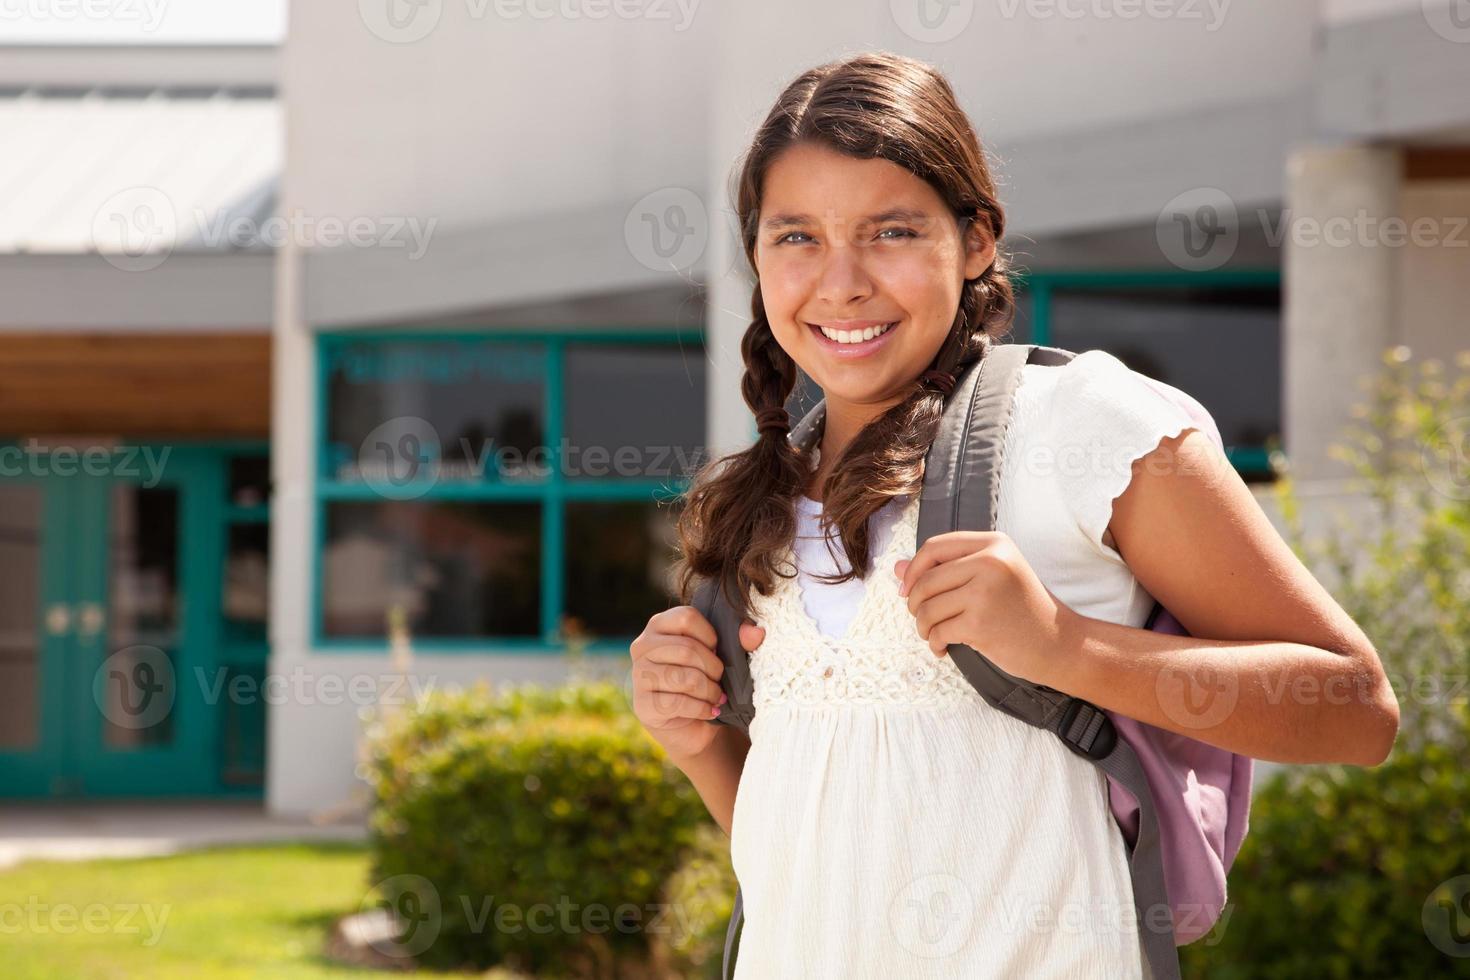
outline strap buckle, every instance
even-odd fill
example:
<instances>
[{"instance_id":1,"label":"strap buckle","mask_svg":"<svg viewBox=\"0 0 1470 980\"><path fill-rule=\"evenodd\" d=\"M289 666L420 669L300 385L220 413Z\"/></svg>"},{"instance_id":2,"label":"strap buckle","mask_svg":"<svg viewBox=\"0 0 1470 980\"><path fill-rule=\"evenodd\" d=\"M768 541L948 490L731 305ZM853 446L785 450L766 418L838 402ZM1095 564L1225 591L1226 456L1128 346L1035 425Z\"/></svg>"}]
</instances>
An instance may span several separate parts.
<instances>
[{"instance_id":1,"label":"strap buckle","mask_svg":"<svg viewBox=\"0 0 1470 980\"><path fill-rule=\"evenodd\" d=\"M1070 698L1061 714L1056 730L1064 744L1075 753L1095 761L1105 758L1112 752L1118 738L1116 727L1103 710L1080 698Z\"/></svg>"}]
</instances>

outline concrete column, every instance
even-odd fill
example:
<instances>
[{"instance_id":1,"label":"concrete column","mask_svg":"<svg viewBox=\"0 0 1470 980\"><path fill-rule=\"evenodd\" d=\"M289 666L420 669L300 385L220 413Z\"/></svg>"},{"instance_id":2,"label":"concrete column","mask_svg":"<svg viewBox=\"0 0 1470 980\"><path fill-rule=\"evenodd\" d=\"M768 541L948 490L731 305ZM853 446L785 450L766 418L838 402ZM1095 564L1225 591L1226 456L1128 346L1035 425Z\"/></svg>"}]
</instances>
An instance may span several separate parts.
<instances>
[{"instance_id":1,"label":"concrete column","mask_svg":"<svg viewBox=\"0 0 1470 980\"><path fill-rule=\"evenodd\" d=\"M1290 154L1287 167L1283 265L1284 299L1283 324L1284 444L1294 477L1302 481L1339 479L1350 474L1345 465L1328 457L1328 448L1351 419L1351 407L1367 396L1363 381L1379 371L1383 350L1400 342L1396 281L1398 250L1385 244L1382 221L1398 214L1402 164L1399 151L1389 146L1304 147Z\"/></svg>"}]
</instances>

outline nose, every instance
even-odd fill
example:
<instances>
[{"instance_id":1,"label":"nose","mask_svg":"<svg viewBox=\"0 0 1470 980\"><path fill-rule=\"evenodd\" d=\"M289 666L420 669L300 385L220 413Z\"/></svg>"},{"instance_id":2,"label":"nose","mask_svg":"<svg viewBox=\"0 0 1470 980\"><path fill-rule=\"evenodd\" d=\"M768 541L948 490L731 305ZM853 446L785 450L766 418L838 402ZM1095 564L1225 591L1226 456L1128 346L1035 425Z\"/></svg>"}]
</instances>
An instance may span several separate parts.
<instances>
[{"instance_id":1,"label":"nose","mask_svg":"<svg viewBox=\"0 0 1470 980\"><path fill-rule=\"evenodd\" d=\"M816 298L828 309L839 310L844 309L870 296L873 290L872 280L865 267L865 250L844 241L834 240L834 246L823 250L816 288Z\"/></svg>"}]
</instances>

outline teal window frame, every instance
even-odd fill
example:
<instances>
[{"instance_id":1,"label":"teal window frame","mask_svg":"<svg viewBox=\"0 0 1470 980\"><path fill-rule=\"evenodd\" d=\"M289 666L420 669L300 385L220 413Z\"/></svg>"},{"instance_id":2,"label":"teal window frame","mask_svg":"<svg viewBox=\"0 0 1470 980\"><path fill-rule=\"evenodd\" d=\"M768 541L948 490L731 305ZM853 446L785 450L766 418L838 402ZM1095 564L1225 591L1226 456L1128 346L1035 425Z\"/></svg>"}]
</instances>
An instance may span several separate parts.
<instances>
[{"instance_id":1,"label":"teal window frame","mask_svg":"<svg viewBox=\"0 0 1470 980\"><path fill-rule=\"evenodd\" d=\"M316 337L316 398L312 439L314 458L312 477L313 516L311 632L313 650L334 653L386 653L389 640L325 636L323 618L324 593L322 575L327 506L334 502L382 499L370 485L336 481L330 477L327 434L330 371L336 351L363 343L423 342L477 344L499 342L543 347L545 444L549 476L544 480L449 482L430 488L414 501L533 502L541 504L540 633L538 637L413 637L412 646L419 653L526 654L564 655L567 645L558 638L564 609L566 503L584 501L661 501L681 495L688 488L689 476L666 479L602 478L566 479L558 455L565 432L563 380L566 350L577 345L614 344L678 347L703 357L703 336L661 329L581 330L411 330L397 329L320 332ZM635 635L601 638L586 644L585 654L624 656Z\"/></svg>"},{"instance_id":2,"label":"teal window frame","mask_svg":"<svg viewBox=\"0 0 1470 980\"><path fill-rule=\"evenodd\" d=\"M1065 270L1015 274L1017 292L1025 292L1030 298L1032 343L1052 346L1052 299L1055 291L1075 288L1088 290L1167 288L1202 286L1213 288L1238 288L1281 287L1281 270L1277 268L1243 268L1202 271L1179 270ZM1284 450L1266 445L1226 445L1226 456L1239 473L1252 475L1272 470L1271 455L1276 452L1284 463Z\"/></svg>"}]
</instances>

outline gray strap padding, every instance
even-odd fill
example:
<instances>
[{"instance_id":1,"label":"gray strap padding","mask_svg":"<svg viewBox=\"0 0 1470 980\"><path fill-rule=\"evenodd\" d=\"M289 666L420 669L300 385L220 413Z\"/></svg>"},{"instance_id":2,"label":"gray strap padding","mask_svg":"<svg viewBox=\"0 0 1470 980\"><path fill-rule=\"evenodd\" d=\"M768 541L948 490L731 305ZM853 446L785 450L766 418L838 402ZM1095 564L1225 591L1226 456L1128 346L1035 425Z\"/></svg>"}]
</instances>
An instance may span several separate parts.
<instances>
[{"instance_id":1,"label":"gray strap padding","mask_svg":"<svg viewBox=\"0 0 1470 980\"><path fill-rule=\"evenodd\" d=\"M754 716L753 687L749 659L739 641L739 617L736 610L720 592L718 579L705 577L700 579L691 596L691 603L711 623L717 634L716 654L725 666L719 683L727 698L718 716L708 719L708 723L730 725L747 735Z\"/></svg>"},{"instance_id":2,"label":"gray strap padding","mask_svg":"<svg viewBox=\"0 0 1470 980\"><path fill-rule=\"evenodd\" d=\"M738 885L727 933L724 951L721 976L723 980L731 980L732 976L731 965L731 956L736 940L737 931L743 919L743 895Z\"/></svg>"}]
</instances>

